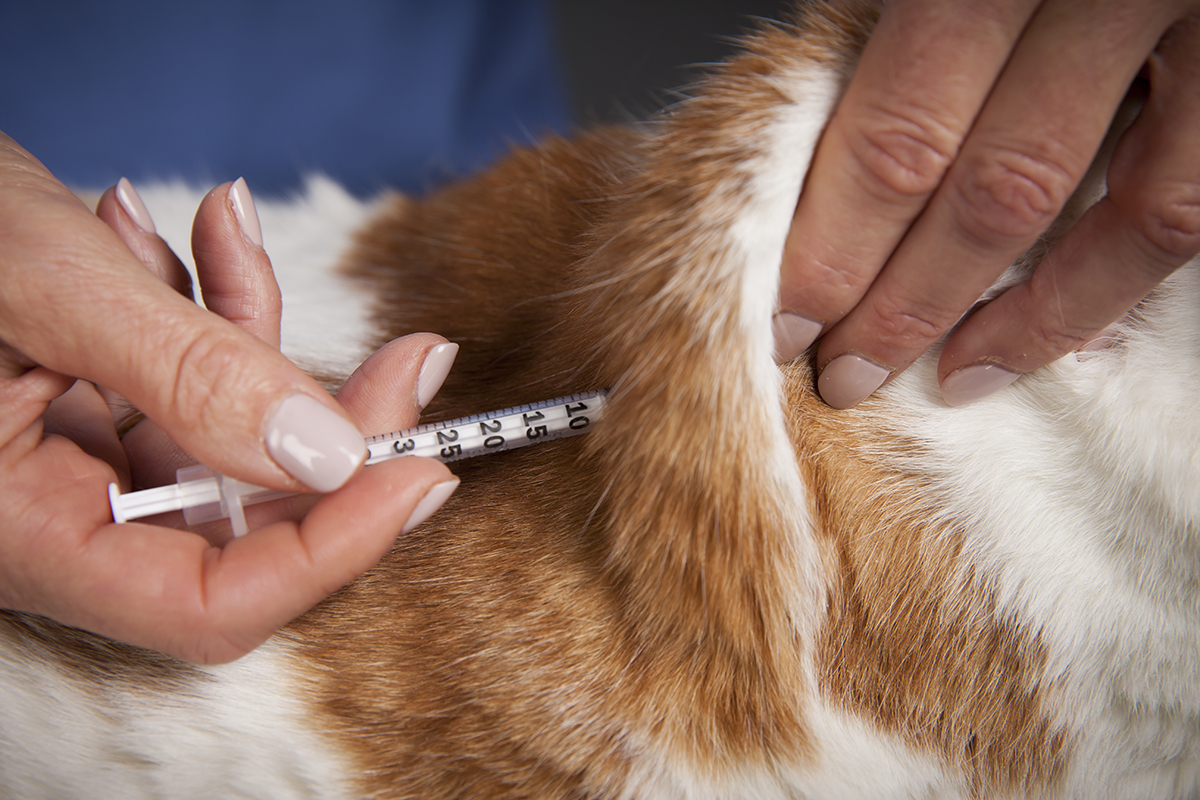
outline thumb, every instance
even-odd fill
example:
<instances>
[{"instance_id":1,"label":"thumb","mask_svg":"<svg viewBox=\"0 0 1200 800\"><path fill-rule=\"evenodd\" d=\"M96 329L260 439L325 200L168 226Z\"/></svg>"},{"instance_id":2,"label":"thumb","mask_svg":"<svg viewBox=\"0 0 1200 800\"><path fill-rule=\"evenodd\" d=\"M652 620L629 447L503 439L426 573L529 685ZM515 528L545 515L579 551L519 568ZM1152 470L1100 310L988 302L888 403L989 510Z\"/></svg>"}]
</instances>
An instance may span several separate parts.
<instances>
[{"instance_id":1,"label":"thumb","mask_svg":"<svg viewBox=\"0 0 1200 800\"><path fill-rule=\"evenodd\" d=\"M29 359L58 372L87 379L120 393L160 425L176 443L208 466L233 477L274 488L328 492L338 488L355 473L367 455L361 433L333 398L277 351L232 324L186 300L145 269L113 233L14 141L0 135L0 262L0 339Z\"/></svg>"}]
</instances>

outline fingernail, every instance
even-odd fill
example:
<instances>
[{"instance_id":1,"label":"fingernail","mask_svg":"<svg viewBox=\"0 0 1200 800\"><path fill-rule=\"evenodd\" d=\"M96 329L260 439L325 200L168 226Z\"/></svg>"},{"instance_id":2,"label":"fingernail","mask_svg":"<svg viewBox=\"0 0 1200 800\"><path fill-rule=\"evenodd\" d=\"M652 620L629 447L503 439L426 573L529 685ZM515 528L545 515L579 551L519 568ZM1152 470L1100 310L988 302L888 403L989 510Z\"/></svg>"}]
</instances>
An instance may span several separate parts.
<instances>
[{"instance_id":1,"label":"fingernail","mask_svg":"<svg viewBox=\"0 0 1200 800\"><path fill-rule=\"evenodd\" d=\"M829 363L822 372L818 380L818 390L823 400L830 406L837 409L845 409L855 406L879 388L889 376L889 370L859 356L848 354L838 357Z\"/></svg>"},{"instance_id":2,"label":"fingernail","mask_svg":"<svg viewBox=\"0 0 1200 800\"><path fill-rule=\"evenodd\" d=\"M784 363L797 357L806 351L821 333L823 326L820 322L793 312L780 312L773 318L773 331L775 346L775 358L777 363Z\"/></svg>"},{"instance_id":3,"label":"fingernail","mask_svg":"<svg viewBox=\"0 0 1200 800\"><path fill-rule=\"evenodd\" d=\"M295 478L316 491L326 493L338 489L351 477L366 458L367 450L363 437L354 424L308 395L294 393L281 402L268 422L266 440L268 452L280 467Z\"/></svg>"},{"instance_id":4,"label":"fingernail","mask_svg":"<svg viewBox=\"0 0 1200 800\"><path fill-rule=\"evenodd\" d=\"M400 532L406 534L413 530L429 518L443 505L459 486L460 480L456 478L433 486L416 506Z\"/></svg>"},{"instance_id":5,"label":"fingernail","mask_svg":"<svg viewBox=\"0 0 1200 800\"><path fill-rule=\"evenodd\" d=\"M1020 375L995 364L977 364L957 370L949 375L942 381L941 388L944 401L951 406L961 406L978 400L1013 383Z\"/></svg>"},{"instance_id":6,"label":"fingernail","mask_svg":"<svg viewBox=\"0 0 1200 800\"><path fill-rule=\"evenodd\" d=\"M1088 354L1092 354L1106 350L1116 344L1119 340L1119 326L1115 324L1108 326L1102 330L1094 337L1076 351L1077 358L1081 356L1080 360L1086 360Z\"/></svg>"},{"instance_id":7,"label":"fingernail","mask_svg":"<svg viewBox=\"0 0 1200 800\"><path fill-rule=\"evenodd\" d=\"M231 185L227 196L232 205L236 217L243 234L250 242L259 247L263 247L263 240L261 226L253 199L244 178L239 178Z\"/></svg>"},{"instance_id":8,"label":"fingernail","mask_svg":"<svg viewBox=\"0 0 1200 800\"><path fill-rule=\"evenodd\" d=\"M117 201L138 228L147 233L156 233L156 227L146 206L127 178L122 177L118 182L115 189L115 194Z\"/></svg>"},{"instance_id":9,"label":"fingernail","mask_svg":"<svg viewBox=\"0 0 1200 800\"><path fill-rule=\"evenodd\" d=\"M443 343L432 348L427 355L419 373L417 381L417 399L419 408L425 408L432 400L442 386L452 367L459 349L458 345L454 343Z\"/></svg>"}]
</instances>

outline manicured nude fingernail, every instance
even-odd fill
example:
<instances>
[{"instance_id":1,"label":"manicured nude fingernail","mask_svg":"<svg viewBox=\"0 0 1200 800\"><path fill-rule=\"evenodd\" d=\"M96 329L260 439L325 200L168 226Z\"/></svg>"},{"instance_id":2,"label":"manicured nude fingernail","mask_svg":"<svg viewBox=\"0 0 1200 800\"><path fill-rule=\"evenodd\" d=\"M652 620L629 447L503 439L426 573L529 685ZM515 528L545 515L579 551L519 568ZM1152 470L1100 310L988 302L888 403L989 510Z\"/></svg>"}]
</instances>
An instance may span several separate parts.
<instances>
[{"instance_id":1,"label":"manicured nude fingernail","mask_svg":"<svg viewBox=\"0 0 1200 800\"><path fill-rule=\"evenodd\" d=\"M115 189L116 200L138 228L147 233L156 233L156 227L146 206L127 178L122 177L118 182Z\"/></svg>"},{"instance_id":2,"label":"manicured nude fingernail","mask_svg":"<svg viewBox=\"0 0 1200 800\"><path fill-rule=\"evenodd\" d=\"M295 478L316 491L324 493L338 489L351 477L368 456L363 436L351 422L308 395L294 394L284 399L275 410L267 425L266 441L268 452L280 467Z\"/></svg>"},{"instance_id":3,"label":"manicured nude fingernail","mask_svg":"<svg viewBox=\"0 0 1200 800\"><path fill-rule=\"evenodd\" d=\"M261 225L253 199L244 178L239 178L231 185L227 195L244 236L252 243L259 247L263 247L263 239Z\"/></svg>"},{"instance_id":4,"label":"manicured nude fingernail","mask_svg":"<svg viewBox=\"0 0 1200 800\"><path fill-rule=\"evenodd\" d=\"M1011 384L1018 378L1019 374L994 364L977 364L957 370L946 377L941 384L943 399L949 406L961 406L975 401Z\"/></svg>"},{"instance_id":5,"label":"manicured nude fingernail","mask_svg":"<svg viewBox=\"0 0 1200 800\"><path fill-rule=\"evenodd\" d=\"M823 327L821 323L808 317L791 312L780 312L773 318L773 331L775 346L775 358L777 363L784 363L793 359L804 353L819 336Z\"/></svg>"},{"instance_id":6,"label":"manicured nude fingernail","mask_svg":"<svg viewBox=\"0 0 1200 800\"><path fill-rule=\"evenodd\" d=\"M419 373L417 381L417 398L419 407L424 408L430 403L441 387L452 367L459 349L458 345L454 343L443 343L432 348L427 355Z\"/></svg>"},{"instance_id":7,"label":"manicured nude fingernail","mask_svg":"<svg viewBox=\"0 0 1200 800\"><path fill-rule=\"evenodd\" d=\"M818 380L818 390L823 400L833 408L842 409L853 407L869 396L883 384L890 374L889 370L859 356L848 354L838 357L829 363L822 372Z\"/></svg>"},{"instance_id":8,"label":"manicured nude fingernail","mask_svg":"<svg viewBox=\"0 0 1200 800\"><path fill-rule=\"evenodd\" d=\"M429 518L444 504L457 488L461 482L456 478L434 485L417 505L404 525L401 532L407 534Z\"/></svg>"}]
</instances>

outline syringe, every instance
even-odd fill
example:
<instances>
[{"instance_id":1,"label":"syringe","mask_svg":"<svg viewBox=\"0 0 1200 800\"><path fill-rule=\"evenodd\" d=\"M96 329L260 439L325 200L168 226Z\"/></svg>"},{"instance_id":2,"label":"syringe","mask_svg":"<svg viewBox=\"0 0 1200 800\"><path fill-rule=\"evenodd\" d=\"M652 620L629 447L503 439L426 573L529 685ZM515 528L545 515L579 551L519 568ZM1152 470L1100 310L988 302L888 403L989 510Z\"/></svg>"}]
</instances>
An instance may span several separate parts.
<instances>
[{"instance_id":1,"label":"syringe","mask_svg":"<svg viewBox=\"0 0 1200 800\"><path fill-rule=\"evenodd\" d=\"M447 462L503 451L587 432L599 416L608 394L607 390L598 390L443 422L429 423L401 432L373 436L366 439L368 451L367 465L402 456L421 456ZM177 471L177 484L121 494L116 484L109 484L109 495L114 521L118 523L156 514L181 510L188 526L228 517L235 537L248 532L243 507L292 495L228 478L203 466L193 466Z\"/></svg>"}]
</instances>

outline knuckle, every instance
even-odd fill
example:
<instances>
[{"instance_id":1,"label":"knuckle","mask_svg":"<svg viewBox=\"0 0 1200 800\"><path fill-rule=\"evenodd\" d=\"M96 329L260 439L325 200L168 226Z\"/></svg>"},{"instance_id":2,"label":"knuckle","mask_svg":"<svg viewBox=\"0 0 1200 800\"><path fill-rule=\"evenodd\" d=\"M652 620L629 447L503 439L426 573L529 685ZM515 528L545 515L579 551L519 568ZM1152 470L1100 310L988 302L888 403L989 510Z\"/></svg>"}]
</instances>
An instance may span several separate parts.
<instances>
[{"instance_id":1,"label":"knuckle","mask_svg":"<svg viewBox=\"0 0 1200 800\"><path fill-rule=\"evenodd\" d=\"M783 283L784 305L790 309L804 313L828 323L841 319L854 307L865 294L876 274L875 270L866 268L861 257L847 249L826 241L807 242L804 250L790 254L785 253Z\"/></svg>"},{"instance_id":2,"label":"knuckle","mask_svg":"<svg viewBox=\"0 0 1200 800\"><path fill-rule=\"evenodd\" d=\"M987 245L1029 240L1039 235L1052 223L1074 189L1075 181L1071 171L1055 160L1043 154L1037 155L1010 149L992 150L976 158L973 167L960 170L953 184L958 197L957 206L961 228L969 235Z\"/></svg>"},{"instance_id":3,"label":"knuckle","mask_svg":"<svg viewBox=\"0 0 1200 800\"><path fill-rule=\"evenodd\" d=\"M1028 284L1029 298L1027 307L1029 323L1026 328L1025 343L1023 356L1038 363L1049 363L1068 353L1078 349L1090 341L1100 329L1071 323L1063 311L1063 304L1056 281L1051 280L1045 281L1036 279Z\"/></svg>"},{"instance_id":4,"label":"knuckle","mask_svg":"<svg viewBox=\"0 0 1200 800\"><path fill-rule=\"evenodd\" d=\"M1042 318L1033 323L1029 330L1029 341L1039 363L1048 363L1082 347L1092 340L1097 330L1068 325L1064 319Z\"/></svg>"},{"instance_id":5,"label":"knuckle","mask_svg":"<svg viewBox=\"0 0 1200 800\"><path fill-rule=\"evenodd\" d=\"M1139 208L1132 218L1133 229L1159 254L1171 269L1200 252L1200 184L1181 184L1161 191Z\"/></svg>"},{"instance_id":6,"label":"knuckle","mask_svg":"<svg viewBox=\"0 0 1200 800\"><path fill-rule=\"evenodd\" d=\"M196 335L185 348L177 364L170 403L174 416L193 425L203 426L222 422L218 418L224 410L220 401L221 393L218 388L222 385L249 388L242 365L246 359L242 343L221 331L205 330Z\"/></svg>"},{"instance_id":7,"label":"knuckle","mask_svg":"<svg viewBox=\"0 0 1200 800\"><path fill-rule=\"evenodd\" d=\"M914 110L879 110L870 124L859 130L851 142L851 149L862 168L868 188L888 199L898 196L907 198L924 196L932 193L940 183L957 152L957 137L944 125L937 122L931 113Z\"/></svg>"},{"instance_id":8,"label":"knuckle","mask_svg":"<svg viewBox=\"0 0 1200 800\"><path fill-rule=\"evenodd\" d=\"M927 302L905 301L890 297L881 297L872 304L881 338L894 351L915 352L923 351L953 325L957 317Z\"/></svg>"},{"instance_id":9,"label":"knuckle","mask_svg":"<svg viewBox=\"0 0 1200 800\"><path fill-rule=\"evenodd\" d=\"M866 292L870 285L873 275L863 273L850 266L853 262L847 255L832 261L813 259L804 286L805 293L822 309L839 319L846 314Z\"/></svg>"}]
</instances>

